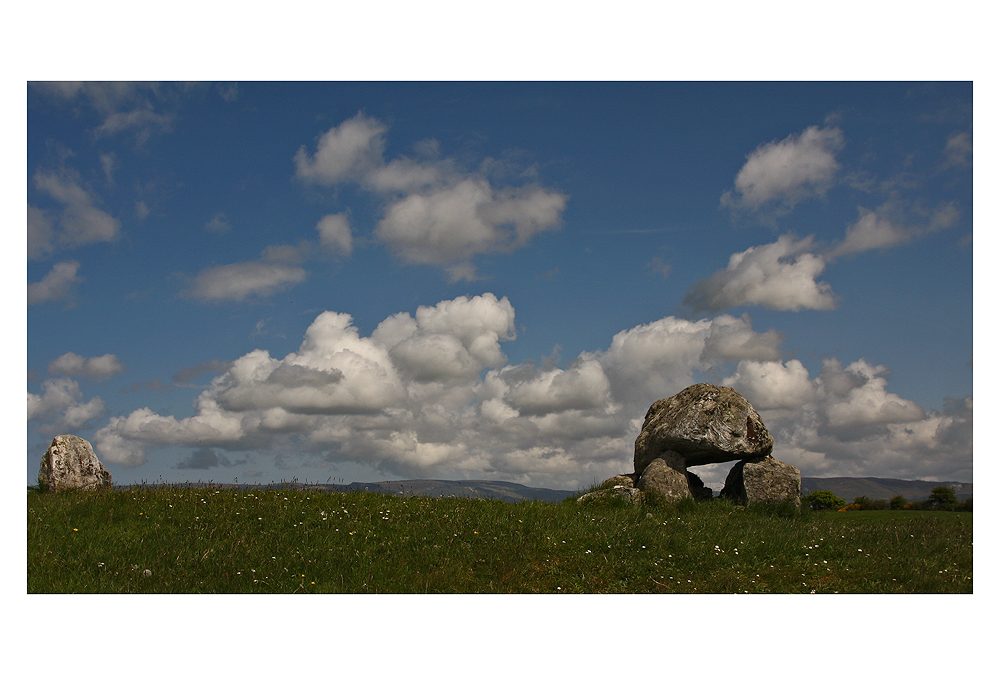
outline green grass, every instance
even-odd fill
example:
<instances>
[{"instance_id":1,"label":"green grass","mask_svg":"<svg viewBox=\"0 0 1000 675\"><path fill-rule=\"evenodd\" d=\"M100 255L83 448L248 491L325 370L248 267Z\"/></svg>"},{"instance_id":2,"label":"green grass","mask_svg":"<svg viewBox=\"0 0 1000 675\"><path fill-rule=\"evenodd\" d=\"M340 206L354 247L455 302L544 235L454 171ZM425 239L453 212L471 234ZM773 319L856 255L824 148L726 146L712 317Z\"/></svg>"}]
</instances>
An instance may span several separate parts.
<instances>
[{"instance_id":1,"label":"green grass","mask_svg":"<svg viewBox=\"0 0 1000 675\"><path fill-rule=\"evenodd\" d=\"M148 489L28 494L27 590L31 593L863 593L972 593L972 513L873 511L817 514L788 507L738 508L725 501L632 507L614 502L506 503L500 501L281 490L182 489L165 486Z\"/></svg>"}]
</instances>

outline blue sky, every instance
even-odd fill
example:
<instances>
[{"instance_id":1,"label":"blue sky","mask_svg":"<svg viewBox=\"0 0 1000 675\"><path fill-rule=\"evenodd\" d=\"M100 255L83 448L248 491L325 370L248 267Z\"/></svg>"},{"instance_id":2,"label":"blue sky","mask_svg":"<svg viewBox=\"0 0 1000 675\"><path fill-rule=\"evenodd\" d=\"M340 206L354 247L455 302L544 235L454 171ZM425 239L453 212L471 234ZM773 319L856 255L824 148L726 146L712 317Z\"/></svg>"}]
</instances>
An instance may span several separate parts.
<instances>
[{"instance_id":1,"label":"blue sky","mask_svg":"<svg viewBox=\"0 0 1000 675\"><path fill-rule=\"evenodd\" d=\"M383 480L415 477L493 479L571 490L631 469L633 443L648 405L700 380L733 386L752 402L775 437L774 456L811 476L861 476L972 481L972 85L968 83L541 82L525 83L96 83L27 85L28 306L27 311L28 483L52 435L72 432L90 440L118 483L169 481ZM718 489L728 466L695 468Z\"/></svg>"}]
</instances>

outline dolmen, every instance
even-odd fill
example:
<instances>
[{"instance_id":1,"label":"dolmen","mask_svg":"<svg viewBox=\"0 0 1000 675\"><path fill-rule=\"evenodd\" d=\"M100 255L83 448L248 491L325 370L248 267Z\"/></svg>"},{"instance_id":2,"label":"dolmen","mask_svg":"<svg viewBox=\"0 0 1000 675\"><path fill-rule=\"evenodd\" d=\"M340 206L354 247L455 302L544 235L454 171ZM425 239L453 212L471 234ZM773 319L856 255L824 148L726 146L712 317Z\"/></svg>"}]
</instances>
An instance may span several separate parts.
<instances>
[{"instance_id":1,"label":"dolmen","mask_svg":"<svg viewBox=\"0 0 1000 675\"><path fill-rule=\"evenodd\" d=\"M656 401L649 409L634 446L634 473L615 476L607 480L595 491L581 496L580 502L602 495L616 495L635 503L641 502L644 494L653 492L671 503L690 497L699 500L712 499L712 491L688 467L739 460L728 474L721 496L745 504L789 501L800 506L801 477L798 468L771 458L774 441L753 406L734 389L701 382L691 386L669 398Z\"/></svg>"}]
</instances>

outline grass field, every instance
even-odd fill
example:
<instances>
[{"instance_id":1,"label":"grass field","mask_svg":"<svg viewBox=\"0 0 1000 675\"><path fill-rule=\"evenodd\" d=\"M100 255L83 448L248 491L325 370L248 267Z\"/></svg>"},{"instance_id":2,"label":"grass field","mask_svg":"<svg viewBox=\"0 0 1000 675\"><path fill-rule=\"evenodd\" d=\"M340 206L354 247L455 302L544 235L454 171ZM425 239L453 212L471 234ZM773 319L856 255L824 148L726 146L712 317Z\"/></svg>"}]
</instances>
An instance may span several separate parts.
<instances>
[{"instance_id":1,"label":"grass field","mask_svg":"<svg viewBox=\"0 0 1000 675\"><path fill-rule=\"evenodd\" d=\"M27 494L27 589L29 593L836 593L972 593L972 513L905 511L802 512L790 507L736 507L725 501L632 507L615 502L553 503L410 497L357 493L326 493L297 490L233 490L160 487L142 489Z\"/></svg>"}]
</instances>

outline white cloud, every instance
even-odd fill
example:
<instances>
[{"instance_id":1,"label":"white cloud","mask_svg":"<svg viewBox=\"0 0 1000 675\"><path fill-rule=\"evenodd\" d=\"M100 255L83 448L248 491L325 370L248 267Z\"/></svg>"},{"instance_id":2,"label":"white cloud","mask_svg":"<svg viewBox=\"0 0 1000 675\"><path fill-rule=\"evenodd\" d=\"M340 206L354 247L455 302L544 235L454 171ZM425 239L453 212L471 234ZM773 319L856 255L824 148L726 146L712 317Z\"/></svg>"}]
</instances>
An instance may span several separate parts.
<instances>
[{"instance_id":1,"label":"white cloud","mask_svg":"<svg viewBox=\"0 0 1000 675\"><path fill-rule=\"evenodd\" d=\"M819 376L811 379L801 362L794 360L783 363L740 363L735 373L724 380L724 384L736 388L757 408L775 440L775 456L800 468L803 474L822 477L841 476L907 477L930 480L970 480L972 460L972 398L947 403L942 411L926 411L914 402L888 391L887 369L860 359L845 367L837 359L826 359Z\"/></svg>"},{"instance_id":2,"label":"white cloud","mask_svg":"<svg viewBox=\"0 0 1000 675\"><path fill-rule=\"evenodd\" d=\"M949 136L944 150L945 158L945 167L966 167L971 166L973 147L971 134L967 132L958 132Z\"/></svg>"},{"instance_id":3,"label":"white cloud","mask_svg":"<svg viewBox=\"0 0 1000 675\"><path fill-rule=\"evenodd\" d=\"M330 214L323 217L317 224L321 245L328 250L336 254L348 256L353 252L353 240L350 225L346 214Z\"/></svg>"},{"instance_id":4,"label":"white cloud","mask_svg":"<svg viewBox=\"0 0 1000 675\"><path fill-rule=\"evenodd\" d=\"M175 119L175 115L158 113L150 109L137 108L129 111L119 111L110 113L96 130L97 135L109 136L130 130L136 131L137 139L140 144L144 142L155 132L163 133L170 130Z\"/></svg>"},{"instance_id":5,"label":"white cloud","mask_svg":"<svg viewBox=\"0 0 1000 675\"><path fill-rule=\"evenodd\" d=\"M296 176L304 181L330 187L342 183L354 183L381 196L386 201L383 218L376 225L375 236L397 253L405 262L446 267L452 281L477 279L471 258L480 254L506 253L524 246L539 233L560 227L567 196L534 184L496 187L486 174L459 170L455 161L437 159L437 143L422 143L423 158L398 157L386 163L383 156L387 127L378 120L360 114L331 129L318 139L315 153L310 154L304 146L295 154ZM319 224L322 241L340 249L349 242L350 230L342 216L328 216ZM495 166L504 162L487 162L491 175L500 175Z\"/></svg>"},{"instance_id":6,"label":"white cloud","mask_svg":"<svg viewBox=\"0 0 1000 675\"><path fill-rule=\"evenodd\" d=\"M244 436L240 415L223 411L209 401L199 398L197 415L179 421L172 416L161 416L146 408L139 409L124 417L111 417L107 425L94 433L94 449L104 461L129 466L138 466L145 463L146 447L156 445L214 446L236 441Z\"/></svg>"},{"instance_id":7,"label":"white cloud","mask_svg":"<svg viewBox=\"0 0 1000 675\"><path fill-rule=\"evenodd\" d=\"M27 204L27 247L29 259L38 259L54 250L54 226L51 219L44 209Z\"/></svg>"},{"instance_id":8,"label":"white cloud","mask_svg":"<svg viewBox=\"0 0 1000 675\"><path fill-rule=\"evenodd\" d=\"M409 262L429 264L444 264L467 259L477 254L509 251L525 245L536 233L559 227L566 196L535 187L496 193L484 178L467 178L457 183L422 193L411 194L391 204L376 229L376 235Z\"/></svg>"},{"instance_id":9,"label":"white cloud","mask_svg":"<svg viewBox=\"0 0 1000 675\"><path fill-rule=\"evenodd\" d=\"M811 252L815 247L812 237L798 240L792 235L783 235L774 243L750 248L742 252L732 254L727 267L694 284L685 296L684 303L697 311L717 311L745 305L759 305L770 309L797 311L803 309L829 310L836 307L837 301L828 283L816 280L827 264L822 256Z\"/></svg>"},{"instance_id":10,"label":"white cloud","mask_svg":"<svg viewBox=\"0 0 1000 675\"><path fill-rule=\"evenodd\" d=\"M36 172L34 179L35 188L63 206L54 216L47 211L29 205L28 216L28 245L29 257L38 258L55 250L72 248L93 243L114 241L119 236L120 222L95 205L96 196L82 185L82 181L75 172L66 170L59 172Z\"/></svg>"},{"instance_id":11,"label":"white cloud","mask_svg":"<svg viewBox=\"0 0 1000 675\"><path fill-rule=\"evenodd\" d=\"M304 281L306 276L306 270L293 264L262 260L228 264L207 268L201 272L192 280L187 292L189 296L202 301L243 301L253 296L267 297L286 290Z\"/></svg>"},{"instance_id":12,"label":"white cloud","mask_svg":"<svg viewBox=\"0 0 1000 675\"><path fill-rule=\"evenodd\" d=\"M47 371L51 374L62 374L77 377L84 377L94 380L106 379L122 372L124 366L114 354L108 354L98 357L85 358L73 352L67 352L49 363Z\"/></svg>"},{"instance_id":13,"label":"white cloud","mask_svg":"<svg viewBox=\"0 0 1000 675\"><path fill-rule=\"evenodd\" d=\"M823 372L819 379L827 395L827 403L824 414L828 426L841 432L855 433L859 428L890 423L915 422L925 418L925 411L914 403L886 391L887 380L879 376L888 372L884 366L872 366L862 359L851 364L844 369L836 359L826 359L824 363ZM845 388L845 382L850 384Z\"/></svg>"},{"instance_id":14,"label":"white cloud","mask_svg":"<svg viewBox=\"0 0 1000 675\"><path fill-rule=\"evenodd\" d=\"M888 219L879 217L876 213L863 208L859 208L860 214L859 220L848 228L844 239L828 256L833 257L875 249L887 248L901 244L913 237L916 232L894 224Z\"/></svg>"},{"instance_id":15,"label":"white cloud","mask_svg":"<svg viewBox=\"0 0 1000 675\"><path fill-rule=\"evenodd\" d=\"M328 186L347 180L360 180L383 164L382 155L384 147L384 133L388 128L377 120L366 116L359 112L356 116L329 130L318 138L316 151L311 157L304 146L300 147L294 158L296 174L300 179Z\"/></svg>"},{"instance_id":16,"label":"white cloud","mask_svg":"<svg viewBox=\"0 0 1000 675\"><path fill-rule=\"evenodd\" d=\"M231 226L225 213L219 212L213 216L211 220L205 225L206 229L217 234L225 234L231 230Z\"/></svg>"},{"instance_id":17,"label":"white cloud","mask_svg":"<svg viewBox=\"0 0 1000 675\"><path fill-rule=\"evenodd\" d=\"M80 267L80 263L76 261L67 261L69 262L56 263L52 268L40 281L28 284L27 291L27 300L29 305L45 302L52 302L67 299L77 284L84 280L76 275Z\"/></svg>"},{"instance_id":18,"label":"white cloud","mask_svg":"<svg viewBox=\"0 0 1000 675\"><path fill-rule=\"evenodd\" d=\"M104 416L105 410L103 402L98 396L84 403L82 393L78 383L69 377L46 380L41 384L42 394L27 393L27 421L37 420L39 424L38 431L43 434L59 434L86 426L89 421Z\"/></svg>"},{"instance_id":19,"label":"white cloud","mask_svg":"<svg viewBox=\"0 0 1000 675\"><path fill-rule=\"evenodd\" d=\"M164 105L176 106L186 85L167 84L152 82L137 82L115 81L97 82L32 82L33 88L56 98L90 107L101 116L102 122L94 131L99 136L113 135L127 131L134 132L136 140L141 146L153 133L169 132L177 116L175 112L156 110Z\"/></svg>"},{"instance_id":20,"label":"white cloud","mask_svg":"<svg viewBox=\"0 0 1000 675\"><path fill-rule=\"evenodd\" d=\"M631 469L634 441L649 405L697 381L713 381L737 387L758 408L776 440L775 457L797 465L808 475L914 475L899 468L908 456L923 476L944 472L937 455L948 457L952 467L971 467L971 403L955 402L942 412L928 412L888 390L887 370L860 359L845 367L831 359L814 378L799 360L780 361L778 333L754 331L748 317L719 316L695 322L671 316L617 333L605 351L585 352L562 367L552 362L509 365L500 343L514 337L514 310L508 299L487 295L457 298L385 318L369 336L362 336L348 315L324 311L308 328L299 349L278 360L262 349L249 352L227 366L198 397L193 416L179 419L143 409L113 418L95 434L95 448L105 461L139 465L154 448L177 446L277 453L280 447L284 463L317 466L355 460L399 477L491 478L573 489ZM728 467L699 467L699 473L718 488Z\"/></svg>"},{"instance_id":21,"label":"white cloud","mask_svg":"<svg viewBox=\"0 0 1000 675\"><path fill-rule=\"evenodd\" d=\"M844 239L837 244L820 249L811 236L799 240L792 234L783 235L774 243L754 247L731 255L727 267L693 284L685 296L683 303L697 312L715 312L746 305L756 305L783 311L798 311L804 309L828 310L837 308L837 299L828 283L816 280L827 266L841 256L897 246L928 233L954 226L961 214L953 203L944 203L931 211L888 201L875 212L859 206L859 219L847 228ZM896 223L908 213L909 217L925 220L927 224L916 226L904 226Z\"/></svg>"},{"instance_id":22,"label":"white cloud","mask_svg":"<svg viewBox=\"0 0 1000 675\"><path fill-rule=\"evenodd\" d=\"M777 202L787 209L808 198L825 194L831 185L839 166L835 156L844 144L843 132L838 128L822 128L811 126L799 134L793 134L783 140L762 145L747 157L747 161L735 177L734 190L723 194L722 204L730 207L757 210L770 203Z\"/></svg>"},{"instance_id":23,"label":"white cloud","mask_svg":"<svg viewBox=\"0 0 1000 675\"><path fill-rule=\"evenodd\" d=\"M750 361L741 361L734 374L723 380L723 384L736 389L753 404L758 411L789 409L796 409L809 404L815 399L817 386L809 377L809 373L800 361L792 359L786 363L775 361L766 362Z\"/></svg>"},{"instance_id":24,"label":"white cloud","mask_svg":"<svg viewBox=\"0 0 1000 675\"><path fill-rule=\"evenodd\" d=\"M591 354L576 361L566 370L557 368L539 371L534 365L509 366L499 371L491 371L489 377L495 381L490 383L493 388L501 389L500 399L511 409L524 416L534 417L572 410L583 411L606 408L610 397L610 383L600 362Z\"/></svg>"}]
</instances>

